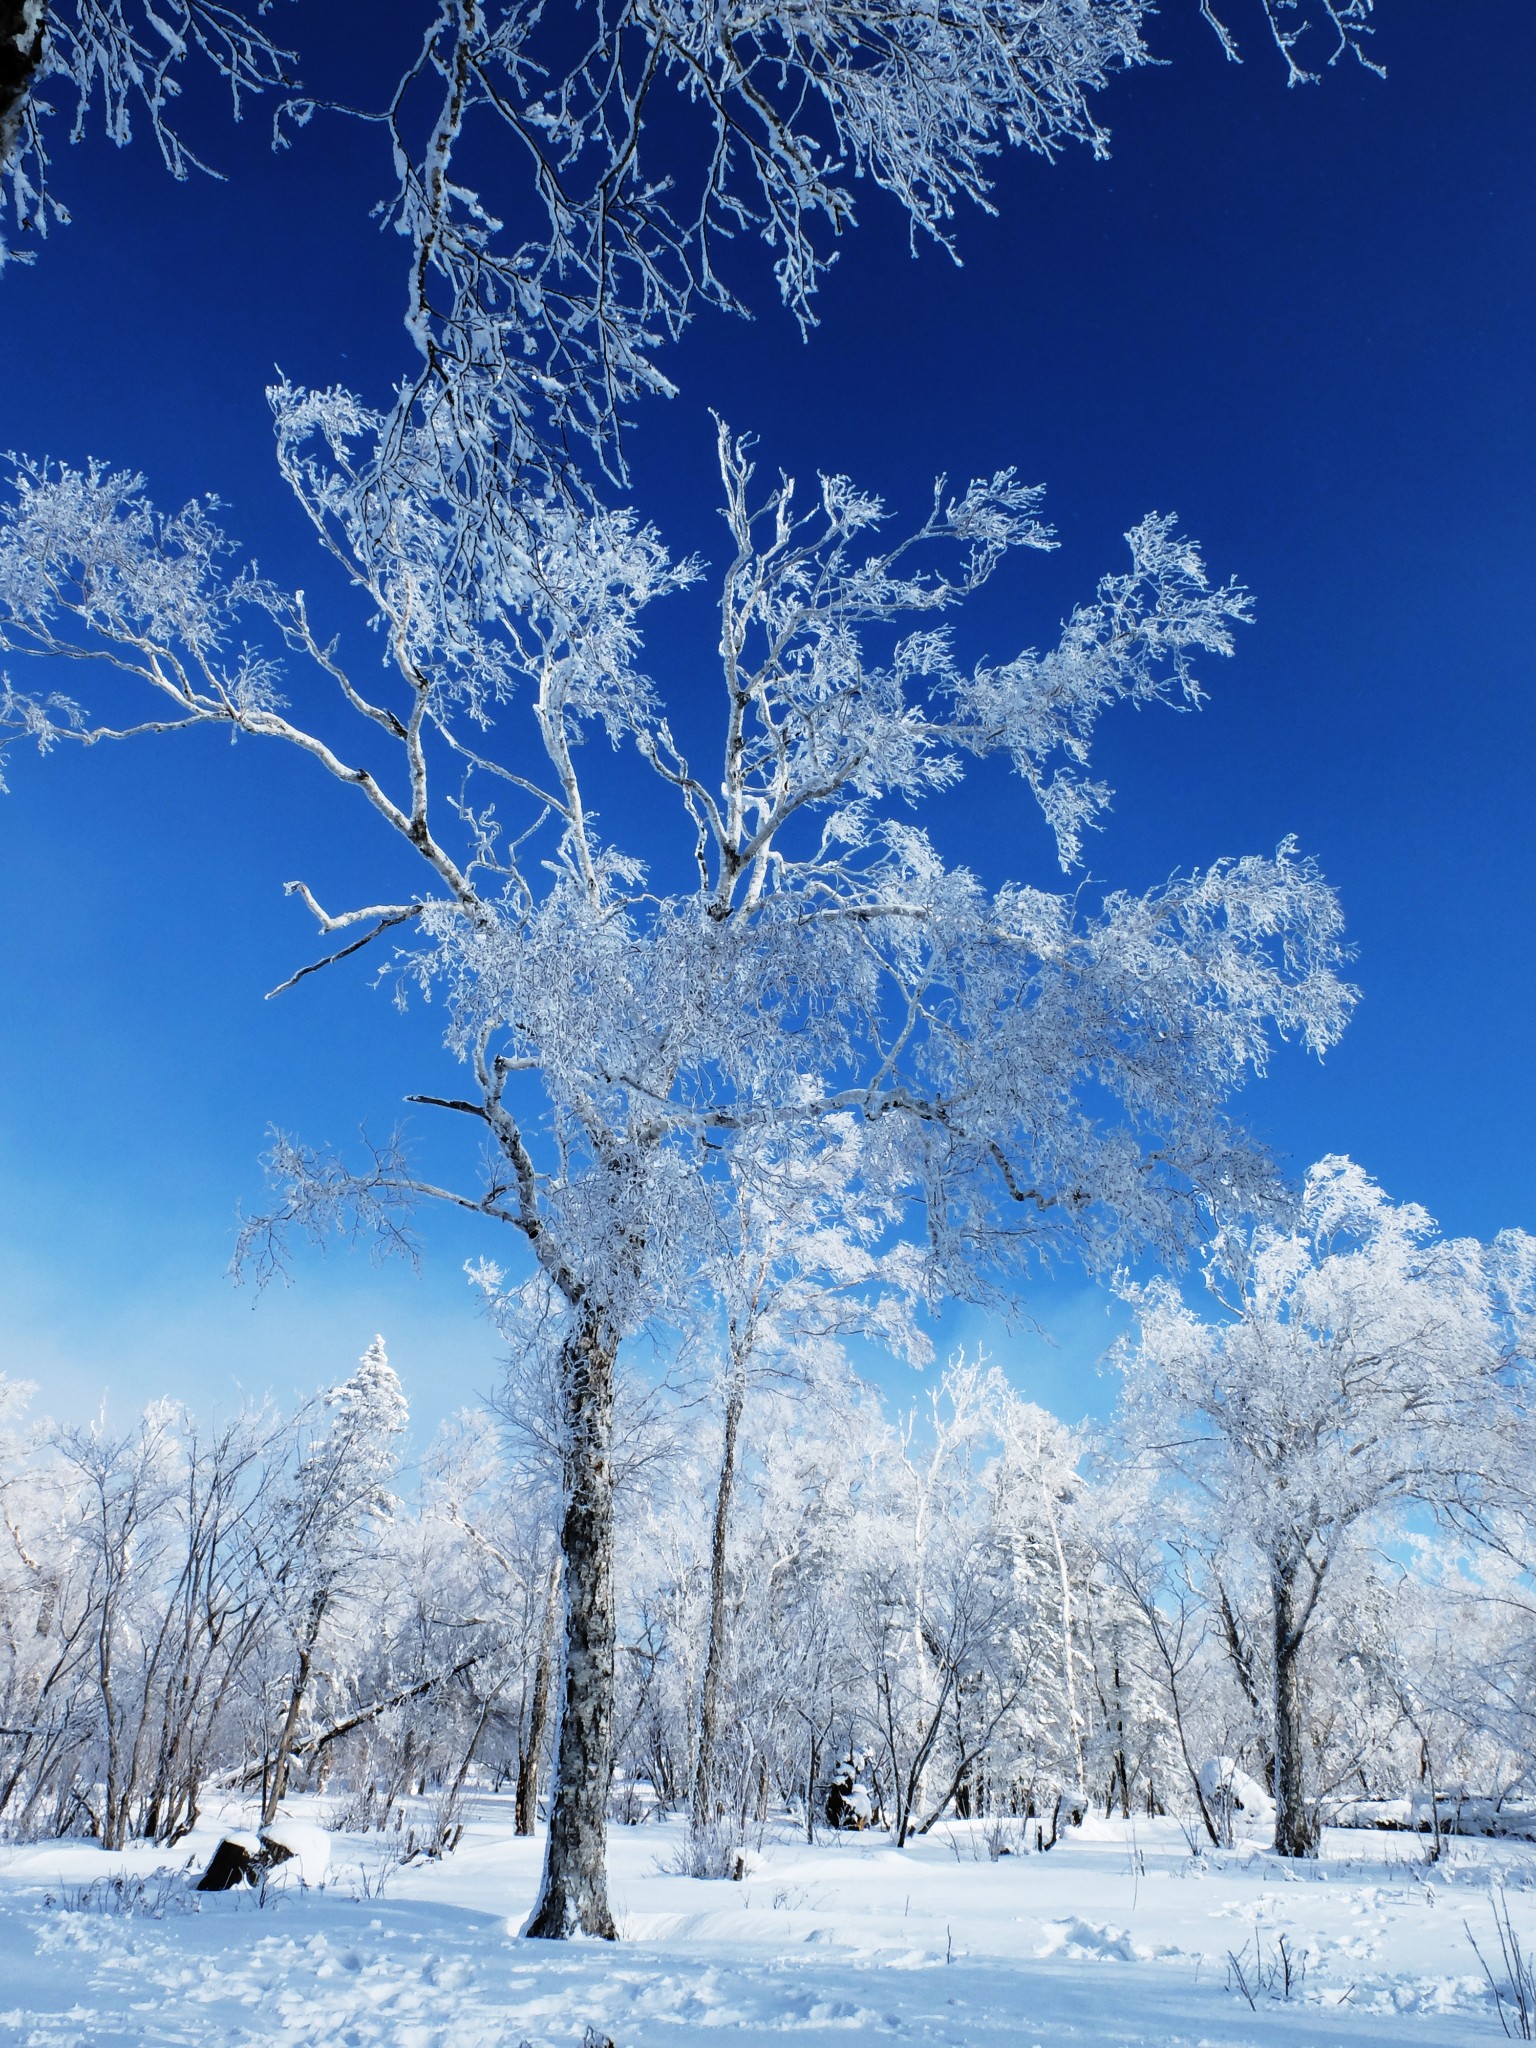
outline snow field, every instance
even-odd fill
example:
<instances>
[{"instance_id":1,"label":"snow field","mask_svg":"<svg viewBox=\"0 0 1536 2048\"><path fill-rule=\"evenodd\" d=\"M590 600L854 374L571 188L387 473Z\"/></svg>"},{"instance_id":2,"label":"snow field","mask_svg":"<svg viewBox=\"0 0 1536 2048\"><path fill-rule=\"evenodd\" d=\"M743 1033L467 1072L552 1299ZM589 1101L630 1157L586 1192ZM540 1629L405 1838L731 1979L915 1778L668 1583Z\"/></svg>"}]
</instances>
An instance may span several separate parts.
<instances>
[{"instance_id":1,"label":"snow field","mask_svg":"<svg viewBox=\"0 0 1536 2048\"><path fill-rule=\"evenodd\" d=\"M456 1854L441 1864L396 1865L381 1837L334 1835L324 1884L279 1877L266 1892L197 1898L151 1844L108 1857L92 1845L60 1840L0 1853L0 2040L9 2048L152 2048L278 2042L321 2048L575 2048L589 2026L623 2048L873 2039L1000 2048L1249 2048L1249 2044L1459 2044L1504 2038L1466 1927L1496 1959L1491 1899L1502 1884L1517 1932L1536 1948L1536 1857L1523 1846L1465 1842L1431 1869L1413 1836L1331 1832L1317 1870L1297 1873L1255 1847L1194 1859L1173 1822L1091 1822L1048 1853L990 1858L982 1826L957 1824L899 1852L880 1834L798 1843L788 1827L770 1831L744 1883L707 1883L670 1874L680 1823L613 1830L612 1887L623 1943L534 1944L517 1938L536 1885L543 1845L513 1836L509 1803L487 1798ZM219 1832L206 1827L182 1849L199 1869ZM1281 1954L1292 1961L1291 1995L1282 1997ZM1234 1981L1234 1956L1255 2007Z\"/></svg>"}]
</instances>

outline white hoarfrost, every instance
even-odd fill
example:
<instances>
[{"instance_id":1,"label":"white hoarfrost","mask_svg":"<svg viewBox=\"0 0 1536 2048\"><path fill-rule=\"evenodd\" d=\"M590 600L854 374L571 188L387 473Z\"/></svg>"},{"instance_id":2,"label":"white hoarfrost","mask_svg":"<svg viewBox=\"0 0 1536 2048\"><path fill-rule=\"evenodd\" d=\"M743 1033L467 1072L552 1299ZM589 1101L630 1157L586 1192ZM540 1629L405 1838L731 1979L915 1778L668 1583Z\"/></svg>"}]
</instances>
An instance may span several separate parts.
<instances>
[{"instance_id":1,"label":"white hoarfrost","mask_svg":"<svg viewBox=\"0 0 1536 2048\"><path fill-rule=\"evenodd\" d=\"M1249 1577L1266 1612L1253 1670L1266 1667L1278 1845L1290 1855L1314 1855L1320 1826L1319 1795L1342 1788L1308 1703L1308 1665L1330 1614L1351 1619L1357 1656L1369 1649L1371 1600L1357 1569L1376 1547L1404 1534L1403 1515L1411 1507L1470 1523L1484 1536L1509 1493L1505 1448L1528 1428L1528 1375L1536 1317L1536 1238L1508 1231L1491 1245L1442 1238L1422 1207L1393 1204L1353 1161L1333 1155L1310 1168L1291 1218L1221 1233L1210 1247L1205 1275L1221 1319L1202 1320L1167 1279L1128 1289L1140 1327L1117 1347L1131 1441L1140 1455L1184 1484L1204 1525L1205 1568L1213 1582ZM1402 1684L1384 1672L1385 1688L1410 1722L1415 1711Z\"/></svg>"},{"instance_id":2,"label":"white hoarfrost","mask_svg":"<svg viewBox=\"0 0 1536 2048\"><path fill-rule=\"evenodd\" d=\"M893 536L884 506L842 477L759 483L746 441L718 435L729 559L720 580L715 734L685 744L639 662L644 608L698 576L637 519L535 492L489 538L442 501L425 426L396 447L387 502L370 481L392 429L338 393L320 399L276 390L280 463L325 548L343 565L385 634L383 677L354 676L315 635L304 598L236 565L208 506L158 514L133 476L24 462L0 529L0 646L49 657L99 651L127 696L89 704L4 686L0 722L41 746L201 728L297 750L414 859L413 894L329 913L301 880L289 885L338 943L318 967L388 936L396 985L442 998L466 1092L413 1095L478 1135L458 1186L426 1179L394 1145L355 1165L281 1139L271 1160L280 1200L244 1241L257 1266L280 1257L287 1230L363 1226L404 1244L412 1204L443 1201L511 1230L527 1252L508 1312L550 1358L563 1482L565 1652L551 1865L585 1873L547 1901L548 1922L606 1932L599 1831L612 1744L614 1377L620 1344L661 1323L687 1326L727 1247L764 1259L762 1305L863 1296L842 1318L876 1327L913 1298L1007 1299L1034 1262L1059 1248L1098 1262L1188 1242L1210 1211L1271 1199L1273 1176L1225 1116L1225 1102L1284 1036L1324 1049L1350 1011L1334 895L1296 849L1224 860L1141 895L982 882L945 859L912 810L977 759L1002 753L1034 793L1064 867L1106 796L1082 776L1097 718L1118 702L1194 701L1197 658L1227 655L1246 595L1208 580L1197 551L1161 516L1131 529L1129 570L1103 579L1046 651L962 666L950 619L1011 553L1050 545L1036 491L1008 471L935 493L916 528ZM657 797L645 859L600 831L601 735ZM788 1176L811 1228L742 1237L743 1202ZM295 1624L294 1715L331 1597L319 1587ZM269 1776L269 1804L282 1796L286 1748ZM875 1230L911 1248L875 1259Z\"/></svg>"},{"instance_id":3,"label":"white hoarfrost","mask_svg":"<svg viewBox=\"0 0 1536 2048\"><path fill-rule=\"evenodd\" d=\"M0 0L0 272L9 259L30 261L30 251L6 245L6 216L21 235L45 237L51 226L69 221L69 210L52 188L52 148L61 118L72 142L97 120L108 140L120 147L130 141L136 120L149 127L171 174L181 180L193 169L206 170L182 123L171 118L188 68L205 64L228 96L236 120L249 100L284 82L292 56L272 40L261 17L270 13L270 0L243 7L238 0Z\"/></svg>"},{"instance_id":4,"label":"white hoarfrost","mask_svg":"<svg viewBox=\"0 0 1536 2048\"><path fill-rule=\"evenodd\" d=\"M523 1257L498 1303L553 1397L564 1637L548 1862L531 1932L611 1934L602 1834L614 1739L616 1378L621 1346L649 1331L733 1321L712 1577L720 1613L733 1481L732 1416L791 1328L911 1338L911 1309L951 1293L1007 1302L1034 1261L1064 1250L1098 1263L1192 1243L1211 1218L1269 1202L1274 1178L1224 1112L1279 1037L1323 1050L1349 1013L1336 900L1297 849L1228 858L1142 894L1041 888L1021 833L1011 882L983 885L924 832L916 807L989 755L1011 764L1069 872L1109 798L1088 770L1096 721L1118 703L1198 702L1202 660L1226 655L1249 603L1161 513L1129 529L1129 558L1038 647L1031 624L1011 660L962 660L955 614L1011 554L1052 545L1036 489L1007 469L949 488L906 531L846 477L759 480L746 441L719 430L726 546L706 648L720 664L712 714L692 695L664 704L640 659L646 608L700 578L640 516L600 503L597 470L621 477L620 415L639 393L667 388L656 352L705 302L738 311L734 250L766 242L780 295L804 324L861 180L894 196L918 232L947 245L957 201L985 203L997 150L1105 144L1089 103L1113 74L1144 59L1145 0L955 0L951 6L616 0L577 11L439 0L382 120L398 181L387 211L408 245L412 370L383 409L341 390L273 389L279 465L322 549L379 633L383 672L352 668L305 603L236 559L211 499L162 514L134 475L20 459L0 535L0 647L102 681L82 699L0 678L0 743L82 744L198 729L296 750L379 831L377 901L327 910L301 878L287 885L333 945L283 986L383 939L395 988L441 998L459 1076L415 1095L476 1139L457 1176L429 1179L394 1143L347 1163L282 1138L272 1154L278 1204L244 1239L257 1267L281 1258L285 1230L364 1226L407 1248L411 1205L441 1201L514 1233ZM383 1495L361 1447L393 1441L393 1396L376 1359L271 1506L264 1606L284 1619L291 1653L261 1687L287 1704L260 1769L269 1820L298 1757L317 1761L345 1720L309 1727L337 1613L366 1581ZM159 12L112 4L32 10L5 139L12 204L41 223L46 78L104 102L113 135L141 99L176 170L188 159L161 117L177 65L200 47L240 95L275 81L281 56L234 11L186 0ZM993 1553L941 1656L923 1638L927 1580L914 1587L912 1700L928 1700L932 1724L901 1764L903 1820L922 1822L934 1741L967 1682L958 1644L1007 1609L1013 1563ZM1083 1795L1082 1639L1059 1496L1044 1482L1074 1787ZM1311 17L1360 54L1370 0L1265 1L1283 48ZM201 1780L170 1743L155 1829L187 1821ZM228 1441L208 1468L226 1490L278 1464ZM110 1838L127 1826L137 1762L113 1748ZM227 1614L205 1623L195 1574L184 1597L184 1639L228 1643ZM794 1184L800 1223L764 1233L774 1188ZM645 810L643 844L609 837L602 820ZM320 102L291 98L279 125L304 124Z\"/></svg>"}]
</instances>

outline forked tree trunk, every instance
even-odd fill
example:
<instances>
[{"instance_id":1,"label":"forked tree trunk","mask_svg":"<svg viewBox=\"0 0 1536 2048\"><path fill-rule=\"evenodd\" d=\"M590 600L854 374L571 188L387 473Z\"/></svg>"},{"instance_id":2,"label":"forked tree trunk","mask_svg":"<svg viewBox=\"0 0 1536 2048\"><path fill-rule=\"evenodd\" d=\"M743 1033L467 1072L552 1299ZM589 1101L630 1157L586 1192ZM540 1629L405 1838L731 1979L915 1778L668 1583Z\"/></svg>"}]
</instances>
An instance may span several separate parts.
<instances>
[{"instance_id":1,"label":"forked tree trunk","mask_svg":"<svg viewBox=\"0 0 1536 2048\"><path fill-rule=\"evenodd\" d=\"M525 1743L519 1757L515 1807L515 1834L532 1837L536 1829L539 1772L547 1730L552 1686L555 1634L559 1611L560 1568L558 1558L551 1569L539 1641Z\"/></svg>"},{"instance_id":2,"label":"forked tree trunk","mask_svg":"<svg viewBox=\"0 0 1536 2048\"><path fill-rule=\"evenodd\" d=\"M709 1635L700 1709L698 1750L691 1806L691 1827L696 1834L705 1831L717 1816L720 1806L717 1781L719 1693L725 1654L726 1556L730 1509L735 1475L738 1435L745 1394L745 1373L739 1364L734 1371L726 1405L723 1441L712 1534Z\"/></svg>"},{"instance_id":3,"label":"forked tree trunk","mask_svg":"<svg viewBox=\"0 0 1536 2048\"><path fill-rule=\"evenodd\" d=\"M555 1776L541 1889L524 1933L529 1937L563 1939L575 1933L611 1940L617 1938L606 1891L606 1824L611 1772L615 1628L613 1577L613 1376L617 1341L599 1318L583 1317L563 1348L561 1371L564 1430L564 1504L561 1534L565 1629Z\"/></svg>"},{"instance_id":4,"label":"forked tree trunk","mask_svg":"<svg viewBox=\"0 0 1536 2048\"><path fill-rule=\"evenodd\" d=\"M1306 1800L1305 1721L1301 1682L1301 1649L1312 1602L1304 1599L1294 1566L1276 1563L1271 1572L1274 1684L1275 1755L1274 1790L1276 1806L1275 1849L1280 1856L1315 1859L1320 1853L1320 1826L1316 1809Z\"/></svg>"}]
</instances>

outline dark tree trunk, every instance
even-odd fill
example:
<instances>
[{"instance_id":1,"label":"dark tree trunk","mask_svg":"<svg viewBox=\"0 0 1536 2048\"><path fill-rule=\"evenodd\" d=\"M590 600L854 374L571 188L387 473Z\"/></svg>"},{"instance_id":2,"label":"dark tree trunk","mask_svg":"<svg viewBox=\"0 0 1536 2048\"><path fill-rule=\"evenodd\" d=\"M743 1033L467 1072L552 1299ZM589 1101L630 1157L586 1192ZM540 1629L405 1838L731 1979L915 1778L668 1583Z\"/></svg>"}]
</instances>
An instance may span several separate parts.
<instances>
[{"instance_id":1,"label":"dark tree trunk","mask_svg":"<svg viewBox=\"0 0 1536 2048\"><path fill-rule=\"evenodd\" d=\"M520 1836L532 1836L536 1830L539 1771L547 1732L551 1694L555 1633L559 1610L560 1568L558 1558L551 1571L539 1642L525 1742L519 1756L515 1804L515 1832Z\"/></svg>"},{"instance_id":2,"label":"dark tree trunk","mask_svg":"<svg viewBox=\"0 0 1536 2048\"><path fill-rule=\"evenodd\" d=\"M0 0L0 170L12 155L22 123L22 112L42 56L47 14L46 0Z\"/></svg>"},{"instance_id":3,"label":"dark tree trunk","mask_svg":"<svg viewBox=\"0 0 1536 2048\"><path fill-rule=\"evenodd\" d=\"M1116 1745L1111 1783L1110 1806L1112 1810L1117 1781L1123 1818L1129 1821L1131 1814L1131 1794L1125 1742L1125 1725L1122 1682L1119 1664L1117 1659L1112 1668L1115 1710Z\"/></svg>"},{"instance_id":4,"label":"dark tree trunk","mask_svg":"<svg viewBox=\"0 0 1536 2048\"><path fill-rule=\"evenodd\" d=\"M1321 1830L1317 1813L1306 1798L1305 1723L1301 1683L1301 1650L1313 1600L1302 1597L1297 1568L1289 1564L1275 1564L1271 1576L1273 1638L1275 1751L1274 1790L1276 1805L1275 1850L1282 1856L1313 1859L1319 1855Z\"/></svg>"},{"instance_id":5,"label":"dark tree trunk","mask_svg":"<svg viewBox=\"0 0 1536 2048\"><path fill-rule=\"evenodd\" d=\"M736 1462L737 1439L745 1392L745 1375L738 1364L733 1376L725 1410L723 1442L712 1533L709 1636L700 1710L698 1754L692 1795L691 1826L697 1834L713 1822L721 1806L716 1781L717 1765L719 1697L725 1650L726 1549Z\"/></svg>"},{"instance_id":6,"label":"dark tree trunk","mask_svg":"<svg viewBox=\"0 0 1536 2048\"><path fill-rule=\"evenodd\" d=\"M462 1836L464 1823L460 1816L460 1804L479 1746L496 1707L496 1693L492 1690L482 1703L471 1739L440 1805L434 1854L446 1855L456 1847Z\"/></svg>"},{"instance_id":7,"label":"dark tree trunk","mask_svg":"<svg viewBox=\"0 0 1536 2048\"><path fill-rule=\"evenodd\" d=\"M1218 1577L1216 1584L1224 1642L1244 1697L1255 1717L1260 1717L1262 1710L1260 1691L1253 1667L1253 1659L1242 1633L1235 1610L1225 1585Z\"/></svg>"},{"instance_id":8,"label":"dark tree trunk","mask_svg":"<svg viewBox=\"0 0 1536 2048\"><path fill-rule=\"evenodd\" d=\"M299 1648L289 1699L270 1774L265 1782L260 1824L262 1828L270 1827L276 1819L278 1807L286 1792L302 1709L306 1700L313 1671L313 1659L330 1596L328 1591L315 1595L306 1624L306 1634Z\"/></svg>"},{"instance_id":9,"label":"dark tree trunk","mask_svg":"<svg viewBox=\"0 0 1536 2048\"><path fill-rule=\"evenodd\" d=\"M613 1581L613 1377L617 1340L599 1317L583 1316L565 1345L561 1366L564 1429L564 1508L561 1532L565 1620L563 1668L555 1776L541 1892L524 1931L529 1937L563 1939L577 1932L604 1939L617 1938L606 1891L606 1822L612 1763L615 1620Z\"/></svg>"},{"instance_id":10,"label":"dark tree trunk","mask_svg":"<svg viewBox=\"0 0 1536 2048\"><path fill-rule=\"evenodd\" d=\"M109 1579L109 1591L105 1594L97 1630L97 1673L106 1741L106 1764L101 1839L104 1849L119 1850L126 1845L132 1784L132 1772L125 1773L122 1719L116 1694L113 1646L117 1630L117 1601ZM103 1556L108 1541L104 1531Z\"/></svg>"}]
</instances>

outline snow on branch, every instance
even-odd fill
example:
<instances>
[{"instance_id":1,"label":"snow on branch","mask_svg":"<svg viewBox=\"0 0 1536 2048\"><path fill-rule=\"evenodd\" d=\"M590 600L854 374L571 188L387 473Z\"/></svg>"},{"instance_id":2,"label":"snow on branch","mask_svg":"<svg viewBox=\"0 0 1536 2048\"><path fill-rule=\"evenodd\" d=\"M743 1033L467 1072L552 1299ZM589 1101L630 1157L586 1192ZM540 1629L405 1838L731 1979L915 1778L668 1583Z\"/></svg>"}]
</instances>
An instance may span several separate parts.
<instances>
[{"instance_id":1,"label":"snow on branch","mask_svg":"<svg viewBox=\"0 0 1536 2048\"><path fill-rule=\"evenodd\" d=\"M1301 58L1311 53L1313 45L1306 40L1311 30L1321 27L1333 42L1322 62L1331 67L1350 55L1375 75L1385 77L1385 68L1369 54L1375 0L1258 0L1269 35L1286 64L1288 86L1316 83L1321 73L1307 68ZM1236 36L1211 0L1200 0L1201 14L1214 31L1230 61L1241 62L1240 47Z\"/></svg>"},{"instance_id":2,"label":"snow on branch","mask_svg":"<svg viewBox=\"0 0 1536 2048\"><path fill-rule=\"evenodd\" d=\"M1118 701L1199 703L1198 654L1226 654L1249 601L1236 585L1211 586L1197 550L1160 514L1131 529L1131 569L1103 579L1048 652L963 671L947 621L1013 551L1053 545L1036 489L1004 470L954 492L940 479L924 519L894 535L881 501L834 475L801 497L792 478L758 486L747 442L719 430L729 558L720 573L715 765L692 767L639 660L646 607L698 576L629 513L587 509L538 487L511 509L506 546L490 551L420 479L408 447L387 500L349 450L380 426L344 395L277 392L281 463L322 545L347 574L385 643L383 680L364 687L311 629L305 603L239 562L207 503L160 515L134 476L21 462L0 525L0 646L69 663L93 686L80 704L6 687L4 737L48 746L199 726L296 747L426 864L420 892L334 916L296 887L324 934L370 926L283 985L392 936L385 969L403 1000L413 988L446 1000L449 1048L475 1078L468 1105L491 1143L478 1191L420 1182L392 1149L357 1172L285 1147L278 1212L245 1241L261 1265L286 1227L325 1231L346 1218L400 1247L408 1205L438 1199L514 1225L567 1305L600 1303L619 1329L683 1302L738 1157L851 1112L866 1129L860 1184L846 1194L922 1215L932 1284L973 1289L1059 1244L1111 1261L1130 1244L1188 1242L1202 1210L1257 1198L1263 1170L1219 1109L1281 1035L1326 1048L1350 1010L1336 902L1295 849L1217 864L1144 895L1056 896L1020 883L990 892L943 856L909 808L962 775L966 758L1004 751L1032 793L1066 866L1108 795L1085 776L1095 722ZM666 795L645 848L613 844L601 828L582 740L596 728ZM467 544L477 568L466 586L443 567ZM165 716L117 711L125 687ZM301 717L276 692L279 676L309 707Z\"/></svg>"},{"instance_id":3,"label":"snow on branch","mask_svg":"<svg viewBox=\"0 0 1536 2048\"><path fill-rule=\"evenodd\" d=\"M71 217L50 186L52 123L61 116L70 120L69 139L77 142L98 114L107 139L120 147L130 142L136 117L147 121L169 172L180 181L194 170L218 176L197 154L172 117L186 64L200 59L227 88L236 121L251 98L291 82L292 53L280 47L241 6L217 0L17 0L0 0L0 227L7 212L18 231L42 236ZM30 261L30 255L0 241L0 261ZM255 14L268 13L271 0L260 0Z\"/></svg>"}]
</instances>

